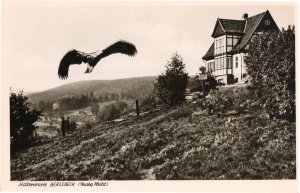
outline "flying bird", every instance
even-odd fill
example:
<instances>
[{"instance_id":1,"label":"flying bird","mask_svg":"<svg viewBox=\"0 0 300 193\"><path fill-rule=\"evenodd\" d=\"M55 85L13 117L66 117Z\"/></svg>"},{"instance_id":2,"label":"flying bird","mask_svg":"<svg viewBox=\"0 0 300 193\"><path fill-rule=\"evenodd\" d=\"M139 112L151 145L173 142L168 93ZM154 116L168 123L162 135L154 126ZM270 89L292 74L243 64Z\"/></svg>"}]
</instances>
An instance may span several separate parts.
<instances>
[{"instance_id":1,"label":"flying bird","mask_svg":"<svg viewBox=\"0 0 300 193\"><path fill-rule=\"evenodd\" d=\"M86 73L91 73L93 69L100 60L105 57L109 56L109 55L118 53L125 54L129 56L135 56L137 52L137 50L134 44L127 42L123 40L120 40L109 46L103 50L102 51L98 51L91 53L85 53L74 49L67 52L60 62L58 71L58 75L60 79L66 79L68 78L68 74L69 66L73 64L75 64L79 65L83 63L87 63L87 68L85 72Z\"/></svg>"}]
</instances>

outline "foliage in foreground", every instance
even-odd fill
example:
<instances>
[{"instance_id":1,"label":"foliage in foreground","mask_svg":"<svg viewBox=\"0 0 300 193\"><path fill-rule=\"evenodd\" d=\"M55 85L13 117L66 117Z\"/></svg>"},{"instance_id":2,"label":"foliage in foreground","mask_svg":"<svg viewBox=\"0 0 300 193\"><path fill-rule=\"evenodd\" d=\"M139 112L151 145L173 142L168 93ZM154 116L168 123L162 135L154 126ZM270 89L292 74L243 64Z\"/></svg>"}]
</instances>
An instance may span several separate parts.
<instances>
[{"instance_id":1,"label":"foliage in foreground","mask_svg":"<svg viewBox=\"0 0 300 193\"><path fill-rule=\"evenodd\" d=\"M256 37L250 46L248 55L245 60L250 78L250 84L249 88L257 97L259 102L270 115L272 117L282 118L293 121L295 120L295 109L296 111L295 102L295 27L291 27L289 26L287 30L283 29L280 33L274 32L265 33Z\"/></svg>"},{"instance_id":2,"label":"foliage in foreground","mask_svg":"<svg viewBox=\"0 0 300 193\"><path fill-rule=\"evenodd\" d=\"M244 87L236 89L222 89L218 91L210 92L208 96L204 98L199 99L197 102L198 107L203 111L204 111L211 115L212 114L225 113L229 111L233 111L236 113L241 113L247 111L251 111L256 110L263 111L255 101L257 100L256 96L252 95L254 94Z\"/></svg>"},{"instance_id":3,"label":"foliage in foreground","mask_svg":"<svg viewBox=\"0 0 300 193\"><path fill-rule=\"evenodd\" d=\"M28 101L28 98L23 95L23 91L18 92L20 93L14 93L11 89L10 92L10 139L11 153L13 153L17 151L28 147L33 144L34 140L34 132L36 128L33 124L33 123L37 121L38 118L41 114L41 112L34 109L31 109L30 104Z\"/></svg>"},{"instance_id":4,"label":"foliage in foreground","mask_svg":"<svg viewBox=\"0 0 300 193\"><path fill-rule=\"evenodd\" d=\"M158 76L155 83L154 82L155 92L159 100L164 104L168 106L173 106L182 103L185 99L185 94L188 83L188 79L189 79L188 75L185 71L185 65L183 61L183 58L177 53L176 53L172 56L171 61L168 61L165 72L161 75Z\"/></svg>"}]
</instances>

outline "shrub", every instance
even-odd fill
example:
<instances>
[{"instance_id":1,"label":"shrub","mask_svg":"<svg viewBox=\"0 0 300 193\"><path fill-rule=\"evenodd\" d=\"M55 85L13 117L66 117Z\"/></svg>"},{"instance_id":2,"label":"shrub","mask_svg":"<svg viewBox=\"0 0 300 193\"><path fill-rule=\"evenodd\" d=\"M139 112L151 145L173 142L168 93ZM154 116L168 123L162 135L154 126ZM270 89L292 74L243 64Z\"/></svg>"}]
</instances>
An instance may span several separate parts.
<instances>
[{"instance_id":1,"label":"shrub","mask_svg":"<svg viewBox=\"0 0 300 193\"><path fill-rule=\"evenodd\" d=\"M188 90L189 88L190 92L195 92L200 91L203 89L199 87L201 87L201 81L199 80L199 76L195 76L194 78L190 78L188 84Z\"/></svg>"},{"instance_id":2,"label":"shrub","mask_svg":"<svg viewBox=\"0 0 300 193\"><path fill-rule=\"evenodd\" d=\"M243 87L241 88L231 89L221 90L214 92L210 93L209 97L203 98L198 102L199 106L202 110L206 110L209 114L218 113L224 113L229 110L234 110L238 112L242 112L248 110L253 110L257 111L259 109L254 101L257 100L255 96L251 95L252 93L247 89Z\"/></svg>"},{"instance_id":3,"label":"shrub","mask_svg":"<svg viewBox=\"0 0 300 193\"><path fill-rule=\"evenodd\" d=\"M110 104L107 105L101 108L97 114L97 118L99 121L103 121L112 120L120 117L122 113L126 111L127 108L128 110L128 104L126 102L122 101L117 101L117 102Z\"/></svg>"},{"instance_id":4,"label":"shrub","mask_svg":"<svg viewBox=\"0 0 300 193\"><path fill-rule=\"evenodd\" d=\"M226 91L221 91L213 93L212 95L206 98L199 102L200 108L203 110L207 110L209 114L220 112L225 113L225 111L232 107L234 103L233 92L232 90L224 90Z\"/></svg>"},{"instance_id":5,"label":"shrub","mask_svg":"<svg viewBox=\"0 0 300 193\"><path fill-rule=\"evenodd\" d=\"M210 74L212 73L208 73L207 78L207 80L199 80L199 76L195 76L195 78L189 80L188 88L189 88L191 92L202 92L203 90L203 82L201 81L204 81L204 86L206 94L207 93L212 90L216 90L216 86L218 86L218 84L216 80L213 75Z\"/></svg>"},{"instance_id":6,"label":"shrub","mask_svg":"<svg viewBox=\"0 0 300 193\"><path fill-rule=\"evenodd\" d=\"M295 27L291 27L289 26L287 30L283 29L280 33L274 32L265 33L256 37L250 45L248 55L245 61L248 69L248 73L250 77L250 84L248 88L256 95L260 104L266 111L272 117L282 118L293 121L295 120Z\"/></svg>"},{"instance_id":7,"label":"shrub","mask_svg":"<svg viewBox=\"0 0 300 193\"><path fill-rule=\"evenodd\" d=\"M153 95L149 95L145 97L141 100L140 107L140 109L143 111L147 111L152 109L156 107L156 100L154 96Z\"/></svg>"},{"instance_id":8,"label":"shrub","mask_svg":"<svg viewBox=\"0 0 300 193\"><path fill-rule=\"evenodd\" d=\"M205 91L209 92L211 90L215 90L216 88L217 85L218 87L218 83L214 76L210 73L208 73L207 80L205 82Z\"/></svg>"}]
</instances>

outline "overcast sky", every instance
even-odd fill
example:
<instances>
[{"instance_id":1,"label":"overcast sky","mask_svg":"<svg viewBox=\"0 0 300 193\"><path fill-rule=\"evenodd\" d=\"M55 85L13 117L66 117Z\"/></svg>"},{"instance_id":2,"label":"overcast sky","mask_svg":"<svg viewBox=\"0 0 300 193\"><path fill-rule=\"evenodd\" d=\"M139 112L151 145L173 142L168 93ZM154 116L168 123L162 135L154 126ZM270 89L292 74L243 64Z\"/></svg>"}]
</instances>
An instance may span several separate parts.
<instances>
[{"instance_id":1,"label":"overcast sky","mask_svg":"<svg viewBox=\"0 0 300 193\"><path fill-rule=\"evenodd\" d=\"M26 1L11 1L10 4L4 5L4 39L2 48L5 68L9 76L9 84L15 90L23 89L27 92L44 90L64 84L81 80L114 79L144 76L156 76L164 71L167 62L176 50L182 57L186 65L186 70L190 75L194 75L198 72L199 66L203 65L202 57L210 46L213 40L211 36L217 18L236 19L242 19L242 13L248 13L249 17L256 14L269 10L279 28L286 27L290 24L295 24L295 7L291 4L253 3L249 4L241 3L230 4L225 2L214 4L209 4L201 2L172 2L150 2L133 3L127 2L103 2L91 1L87 2L75 1ZM129 57L125 55L112 55L100 61L91 74L84 74L87 65L75 65L70 67L68 80L60 80L57 74L59 62L66 52L71 49L75 49L85 52L92 52L103 49L119 39L123 39L135 44L138 50L136 57Z\"/></svg>"}]
</instances>

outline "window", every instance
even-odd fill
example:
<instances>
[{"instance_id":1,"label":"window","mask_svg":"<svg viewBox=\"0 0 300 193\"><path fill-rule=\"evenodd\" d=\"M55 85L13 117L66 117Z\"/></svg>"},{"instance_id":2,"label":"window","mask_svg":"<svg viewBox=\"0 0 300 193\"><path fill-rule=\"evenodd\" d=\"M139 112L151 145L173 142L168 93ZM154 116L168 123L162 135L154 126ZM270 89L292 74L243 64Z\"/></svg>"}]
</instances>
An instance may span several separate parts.
<instances>
[{"instance_id":1,"label":"window","mask_svg":"<svg viewBox=\"0 0 300 193\"><path fill-rule=\"evenodd\" d=\"M232 69L232 56L225 55L223 56L217 57L215 60L215 69L212 71L216 71L219 70L218 73L218 75L225 75L229 73L230 73L232 72L225 69Z\"/></svg>"},{"instance_id":2,"label":"window","mask_svg":"<svg viewBox=\"0 0 300 193\"><path fill-rule=\"evenodd\" d=\"M233 46L234 46L238 43L238 39L233 39Z\"/></svg>"},{"instance_id":3,"label":"window","mask_svg":"<svg viewBox=\"0 0 300 193\"><path fill-rule=\"evenodd\" d=\"M238 68L238 57L235 57L235 60L236 68Z\"/></svg>"},{"instance_id":4,"label":"window","mask_svg":"<svg viewBox=\"0 0 300 193\"><path fill-rule=\"evenodd\" d=\"M224 57L220 58L220 69L223 69L224 67Z\"/></svg>"},{"instance_id":5,"label":"window","mask_svg":"<svg viewBox=\"0 0 300 193\"><path fill-rule=\"evenodd\" d=\"M217 61L218 65L218 69L221 69L220 57L219 59L218 57Z\"/></svg>"},{"instance_id":6,"label":"window","mask_svg":"<svg viewBox=\"0 0 300 193\"><path fill-rule=\"evenodd\" d=\"M232 67L232 58L231 57L227 57L227 68L231 69Z\"/></svg>"},{"instance_id":7,"label":"window","mask_svg":"<svg viewBox=\"0 0 300 193\"><path fill-rule=\"evenodd\" d=\"M211 70L214 71L215 71L215 62L211 62Z\"/></svg>"},{"instance_id":8,"label":"window","mask_svg":"<svg viewBox=\"0 0 300 193\"><path fill-rule=\"evenodd\" d=\"M225 47L226 41L225 43L225 39L224 37L226 36L220 36L222 37L215 38L215 53L216 55L221 54L223 54L225 51Z\"/></svg>"},{"instance_id":9,"label":"window","mask_svg":"<svg viewBox=\"0 0 300 193\"><path fill-rule=\"evenodd\" d=\"M207 69L208 67L208 72L212 72L215 71L215 65L214 67L215 63L216 62L210 62L209 61L208 65Z\"/></svg>"},{"instance_id":10,"label":"window","mask_svg":"<svg viewBox=\"0 0 300 193\"><path fill-rule=\"evenodd\" d=\"M211 66L210 68L210 63L207 63L207 67L206 68L209 73Z\"/></svg>"},{"instance_id":11,"label":"window","mask_svg":"<svg viewBox=\"0 0 300 193\"><path fill-rule=\"evenodd\" d=\"M270 20L264 20L264 24L266 25L270 25Z\"/></svg>"},{"instance_id":12,"label":"window","mask_svg":"<svg viewBox=\"0 0 300 193\"><path fill-rule=\"evenodd\" d=\"M231 51L235 45L236 45L239 40L240 37L235 35L226 35L226 40L227 52Z\"/></svg>"}]
</instances>

